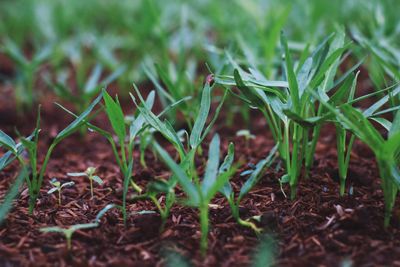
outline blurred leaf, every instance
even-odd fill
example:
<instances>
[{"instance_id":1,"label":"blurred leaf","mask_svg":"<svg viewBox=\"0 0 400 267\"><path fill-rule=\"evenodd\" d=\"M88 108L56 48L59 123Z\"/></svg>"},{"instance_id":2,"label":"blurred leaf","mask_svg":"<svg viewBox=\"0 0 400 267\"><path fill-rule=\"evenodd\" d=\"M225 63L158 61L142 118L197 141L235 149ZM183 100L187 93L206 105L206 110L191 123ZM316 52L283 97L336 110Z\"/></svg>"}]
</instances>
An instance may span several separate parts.
<instances>
[{"instance_id":1,"label":"blurred leaf","mask_svg":"<svg viewBox=\"0 0 400 267\"><path fill-rule=\"evenodd\" d=\"M0 208L0 225L6 217L6 216L11 209L12 208L13 200L17 197L19 189L22 185L24 181L24 180L28 175L29 174L27 168L23 167L22 167L14 182L5 196L3 203L1 203Z\"/></svg>"},{"instance_id":2,"label":"blurred leaf","mask_svg":"<svg viewBox=\"0 0 400 267\"><path fill-rule=\"evenodd\" d=\"M103 93L101 93L88 107L85 111L81 114L68 126L59 133L56 137L54 142L58 142L65 138L74 132L87 122L86 121L87 118L93 109L100 101L103 97Z\"/></svg>"}]
</instances>

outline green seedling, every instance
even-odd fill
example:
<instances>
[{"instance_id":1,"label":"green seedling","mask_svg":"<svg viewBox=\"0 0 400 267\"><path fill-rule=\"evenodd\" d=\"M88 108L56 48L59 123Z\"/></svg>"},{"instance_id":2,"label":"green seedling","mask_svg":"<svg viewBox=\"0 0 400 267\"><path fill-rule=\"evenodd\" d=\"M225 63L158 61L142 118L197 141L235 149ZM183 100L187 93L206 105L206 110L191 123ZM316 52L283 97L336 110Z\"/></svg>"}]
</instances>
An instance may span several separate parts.
<instances>
[{"instance_id":1,"label":"green seedling","mask_svg":"<svg viewBox=\"0 0 400 267\"><path fill-rule=\"evenodd\" d=\"M229 182L226 183L220 191L227 199L231 209L233 217L239 224L243 226L248 227L254 230L256 234L261 234L262 229L258 228L254 223L249 220L245 220L241 219L239 212L239 207L241 201L245 196L258 182L267 168L271 166L275 159L278 146L277 144L270 152L268 156L257 164L254 170L252 170L248 179L243 185L237 198L235 200L235 195L231 186ZM227 158L226 157L225 162L229 165L233 162L233 145L229 147Z\"/></svg>"},{"instance_id":2,"label":"green seedling","mask_svg":"<svg viewBox=\"0 0 400 267\"><path fill-rule=\"evenodd\" d=\"M185 56L183 52L178 55L181 57L177 65L173 64L172 61L165 61L165 66L151 64L143 65L143 70L155 87L164 109L178 100L183 98L188 95L196 95L199 90L196 84L196 62L191 59L185 60ZM180 112L182 112L184 118L190 130L193 126L193 118L196 113L196 105L191 102L185 102L180 107ZM171 122L175 121L176 114L170 114L168 118Z\"/></svg>"},{"instance_id":3,"label":"green seedling","mask_svg":"<svg viewBox=\"0 0 400 267\"><path fill-rule=\"evenodd\" d=\"M29 110L33 108L33 104L36 102L38 97L35 88L35 77L39 69L44 62L48 59L52 52L52 48L49 46L45 46L41 49L36 51L32 58L28 59L24 54L22 48L18 47L17 44L10 40L6 40L3 45L0 49L0 51L5 53L13 62L15 64L18 71L16 78L15 93L17 107L20 112L23 109Z\"/></svg>"},{"instance_id":4,"label":"green seedling","mask_svg":"<svg viewBox=\"0 0 400 267\"><path fill-rule=\"evenodd\" d=\"M119 167L121 174L123 177L123 201L122 210L125 224L127 219L126 206L127 195L129 187L132 186L136 192L140 193L143 190L132 180L133 156L133 151L136 137L139 136L145 125L145 118L139 113L136 117L131 116L129 127L129 133L127 134L127 127L125 118L120 104L117 98L115 101L104 89L102 95L105 105L105 111L115 134L117 138L115 141L113 134L94 125L86 121L85 123L90 130L98 133L107 139L111 146L114 156ZM144 104L150 108L153 106L155 96L153 91L151 92ZM76 115L67 109L62 107L66 112L76 117Z\"/></svg>"},{"instance_id":5,"label":"green seedling","mask_svg":"<svg viewBox=\"0 0 400 267\"><path fill-rule=\"evenodd\" d=\"M251 134L251 132L249 130L245 129L241 130L240 130L236 132L236 136L240 137L244 137L247 146L249 145L249 141L256 138L255 135Z\"/></svg>"},{"instance_id":6,"label":"green seedling","mask_svg":"<svg viewBox=\"0 0 400 267\"><path fill-rule=\"evenodd\" d=\"M393 107L378 111L392 96L400 93L400 87L397 87L394 92L382 98L370 107L362 112L351 106L351 103L346 103L336 108L326 101L324 101L325 97L314 94L314 97L319 98L321 102L336 118L342 127L350 131L362 141L369 146L374 153L377 161L382 182L382 187L384 195L385 207L384 226L387 227L389 226L392 213L400 183L400 172L399 168L400 158L400 113L398 110L400 106ZM386 139L380 133L369 120L370 119L379 123L388 131L388 135ZM396 112L393 123L379 116L388 112L392 112ZM363 99L369 96L364 96Z\"/></svg>"},{"instance_id":7,"label":"green seedling","mask_svg":"<svg viewBox=\"0 0 400 267\"><path fill-rule=\"evenodd\" d=\"M93 198L93 182L94 180L97 184L101 185L104 183L102 179L99 176L95 175L96 169L95 167L88 167L85 172L69 173L67 173L68 176L75 177L79 177L83 176L88 178L90 183L90 186L91 198Z\"/></svg>"},{"instance_id":8,"label":"green seedling","mask_svg":"<svg viewBox=\"0 0 400 267\"><path fill-rule=\"evenodd\" d=\"M100 224L100 220L103 215L109 210L116 207L118 208L119 207L113 204L109 204L101 210L96 217L96 219L91 223L79 224L73 225L67 228L57 227L59 226L51 227L45 227L40 229L41 232L46 233L60 233L64 235L66 239L67 243L67 249L71 251L72 245L72 236L76 231L86 229L97 228Z\"/></svg>"},{"instance_id":9,"label":"green seedling","mask_svg":"<svg viewBox=\"0 0 400 267\"><path fill-rule=\"evenodd\" d=\"M56 179L58 178L52 178L50 182L50 183L53 187L52 188L48 190L47 194L52 194L56 192L57 190L58 194L58 203L60 207L61 205L61 192L64 187L69 187L74 185L75 184L73 181L69 182L61 183L61 182Z\"/></svg>"},{"instance_id":10,"label":"green seedling","mask_svg":"<svg viewBox=\"0 0 400 267\"><path fill-rule=\"evenodd\" d=\"M251 68L246 72L228 55L230 61L235 69L233 77L221 75L216 78L217 83L229 86L236 85L240 91L239 97L251 106L260 110L265 117L270 128L273 137L278 146L279 155L285 164L286 174L281 178L281 182L290 184L292 200L296 196L298 180L305 161L306 177L315 152L315 146L320 132L311 135L319 125L328 120L330 115L318 112L316 99L308 91L327 92L334 88L349 76L352 72L346 72L334 82L333 81L343 54L350 45L343 45L344 35L340 30L334 39L332 34L324 40L311 54L305 49L295 69L286 38L282 33L281 42L285 56L284 65L284 70L286 81L270 81L259 70ZM357 68L357 63L351 70Z\"/></svg>"},{"instance_id":11,"label":"green seedling","mask_svg":"<svg viewBox=\"0 0 400 267\"><path fill-rule=\"evenodd\" d=\"M74 104L76 112L80 113L84 111L88 106L95 95L96 96L100 92L102 88L106 88L108 85L114 81L125 72L125 67L123 66L117 69L112 73L104 78L100 78L103 72L102 66L98 64L93 69L88 77L86 81L82 81L81 79L77 80L76 88L76 92L73 91L68 84L68 76L64 75L60 75L55 83L48 82L51 86L57 95L63 99L68 101ZM83 75L78 75L78 78L82 78Z\"/></svg>"},{"instance_id":12,"label":"green seedling","mask_svg":"<svg viewBox=\"0 0 400 267\"><path fill-rule=\"evenodd\" d=\"M217 108L214 115L207 126L206 123L211 107L211 97L212 87L210 84L210 80L208 79L203 89L200 106L190 134L184 131L179 135L167 120L163 122L159 118L161 114L157 116L145 105L138 105L135 98L131 95L132 99L143 117L149 125L164 136L174 147L179 154L180 162L180 166L185 169L188 174L192 177L196 175L195 172L194 160L197 152L201 152L201 144L213 126L218 116L227 95L227 91L225 91L224 95ZM162 219L162 223L161 230L162 230L168 216L170 209L174 203L175 199L175 193L174 189L177 183L177 178L173 175L168 181L158 180L148 186L148 192L139 198L146 197L151 199L158 208ZM166 201L164 207L161 206L156 197L160 193L166 194ZM144 101L140 94L139 90L135 87L136 93L143 104ZM187 141L186 148L184 143L186 135Z\"/></svg>"},{"instance_id":13,"label":"green seedling","mask_svg":"<svg viewBox=\"0 0 400 267\"><path fill-rule=\"evenodd\" d=\"M231 166L232 164L232 155L228 155L225 160L220 166L220 140L219 135L215 134L211 142L209 148L208 159L203 179L201 181L194 171L190 173L194 176L188 176L186 169L177 164L171 157L158 143L154 143L154 148L161 158L174 174L178 182L187 195L186 205L199 208L201 234L200 247L202 254L205 255L208 246L209 218L209 204L218 192L230 178L234 172L235 168ZM232 153L232 147L229 152Z\"/></svg>"},{"instance_id":14,"label":"green seedling","mask_svg":"<svg viewBox=\"0 0 400 267\"><path fill-rule=\"evenodd\" d=\"M17 158L22 166L28 166L31 171L25 178L28 187L29 197L29 213L32 213L39 195L48 163L55 148L60 142L81 128L87 121L91 119L90 114L99 101L103 98L101 93L89 106L89 107L64 129L54 138L47 151L41 167L38 166L38 152L37 154L40 129L40 109L39 109L37 118L36 127L31 136L27 137L21 137L21 144L16 144L14 140L3 132L0 132L0 144L8 149L9 151L2 159L1 164L8 164L13 158ZM26 150L28 157L27 161L21 157L22 150Z\"/></svg>"}]
</instances>

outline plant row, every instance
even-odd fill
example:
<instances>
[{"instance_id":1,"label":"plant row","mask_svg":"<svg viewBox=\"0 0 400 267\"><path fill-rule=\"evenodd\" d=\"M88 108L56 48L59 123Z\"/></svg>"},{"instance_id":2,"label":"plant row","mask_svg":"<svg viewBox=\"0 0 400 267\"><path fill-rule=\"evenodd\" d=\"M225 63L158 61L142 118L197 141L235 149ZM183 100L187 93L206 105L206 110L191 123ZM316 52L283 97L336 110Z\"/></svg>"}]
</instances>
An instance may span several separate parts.
<instances>
[{"instance_id":1,"label":"plant row","mask_svg":"<svg viewBox=\"0 0 400 267\"><path fill-rule=\"evenodd\" d=\"M102 136L108 141L123 180L122 207L123 221L127 222L128 192L134 190L135 200L150 199L162 218L161 232L173 205L180 204L196 208L199 214L201 233L200 247L203 254L207 251L207 237L209 230L209 205L218 193L225 196L232 211L232 215L240 225L251 228L258 234L262 231L251 218L240 218L239 207L242 200L264 175L266 170L275 162L282 163L285 174L279 180L280 185L289 184L291 200L296 198L299 179L311 177L316 147L323 125L332 123L336 130L338 163L340 179L339 193L342 197L346 192L346 181L353 144L357 138L364 143L374 152L379 169L385 204L384 227L389 226L392 211L400 184L400 137L399 86L395 85L356 98L358 69L362 61L356 63L342 72L339 68L351 60L348 53L350 44L345 42L345 33L340 29L336 34L329 35L316 48L305 47L298 59L293 59L285 35L281 34L282 63L281 80L269 80L256 65L239 63L227 52L226 58L233 70L230 74L215 73L208 76L201 91L200 106L191 108L195 119L182 130L175 129L172 119L176 108L184 106L190 97L182 97L177 100L173 97L165 103L163 111L157 114L152 111L157 94L153 91L144 99L139 89L134 85L135 94L129 94L136 109L135 114L125 115L118 98L112 98L104 88L84 110L77 114L58 104L61 109L74 118L73 122L59 132L50 145L42 164L38 164L38 145L40 137L40 108L35 130L29 137L19 136L19 143L0 130L0 144L7 152L0 159L0 171L16 159L20 163L21 170L0 209L0 218L4 219L23 182L28 188L30 214L34 209L42 189L48 163L56 146L73 133L87 129ZM243 104L260 111L268 125L265 134L271 133L276 144L269 153L251 170L243 174L249 176L237 194L228 181L239 169L239 163L235 163L234 144L230 144L225 155L221 154L221 138L216 132L211 136L204 173L200 175L195 164L196 157L204 156L204 141L210 134L227 98L238 97ZM144 154L146 148L151 148L172 172L168 179L154 180L144 188L139 186L133 175L133 168L145 168ZM86 176L90 181L93 196L93 181L102 184L102 179L95 175L95 168L89 168L83 173L69 173L69 176ZM104 112L109 120L112 129L105 129L96 125L93 120L100 112ZM162 135L176 150L171 154L153 137L156 132ZM62 188L73 183L63 184L56 180L51 180L52 188L47 193L59 192L59 202ZM161 102L171 96L154 79ZM374 104L366 108L357 108L358 103L367 98L375 100ZM134 162L134 149L139 149L142 155L140 164ZM216 87L223 89L223 94L218 97L212 95ZM184 191L186 196L176 195L177 186ZM63 230L69 239L73 230ZM211 114L213 99L216 103L215 111ZM100 219L96 220L90 227L97 227ZM159 195L164 195L165 200L161 204ZM43 231L56 230L52 228Z\"/></svg>"}]
</instances>

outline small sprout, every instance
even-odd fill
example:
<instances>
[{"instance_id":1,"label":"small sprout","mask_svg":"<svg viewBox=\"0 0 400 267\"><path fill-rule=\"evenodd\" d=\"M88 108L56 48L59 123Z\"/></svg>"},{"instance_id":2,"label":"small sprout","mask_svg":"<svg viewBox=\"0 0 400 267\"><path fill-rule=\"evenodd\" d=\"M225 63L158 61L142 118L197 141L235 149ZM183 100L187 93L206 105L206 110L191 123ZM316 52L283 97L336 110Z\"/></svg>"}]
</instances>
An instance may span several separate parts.
<instances>
[{"instance_id":1,"label":"small sprout","mask_svg":"<svg viewBox=\"0 0 400 267\"><path fill-rule=\"evenodd\" d=\"M246 141L246 145L250 144L249 143L249 140L257 138L256 137L256 136L252 134L251 133L250 131L246 129L241 129L243 130L240 130L236 132L236 136L240 137L244 137Z\"/></svg>"},{"instance_id":2,"label":"small sprout","mask_svg":"<svg viewBox=\"0 0 400 267\"><path fill-rule=\"evenodd\" d=\"M102 179L99 176L95 175L96 169L95 167L88 167L85 172L69 173L67 173L68 176L75 177L84 176L89 178L90 184L91 198L93 198L93 181L94 181L100 185L101 185L104 183Z\"/></svg>"},{"instance_id":3,"label":"small sprout","mask_svg":"<svg viewBox=\"0 0 400 267\"><path fill-rule=\"evenodd\" d=\"M45 233L54 232L60 233L64 234L65 237L67 242L67 249L70 250L71 248L71 242L72 236L75 231L83 229L94 228L98 226L98 223L89 223L85 224L79 224L71 226L68 228L62 228L57 226L53 227L49 227L41 228L40 231Z\"/></svg>"},{"instance_id":4,"label":"small sprout","mask_svg":"<svg viewBox=\"0 0 400 267\"><path fill-rule=\"evenodd\" d=\"M58 191L58 201L60 207L61 205L61 191L63 187L70 186L74 185L74 182L67 182L62 184L62 183L55 178L53 178L50 182L50 183L53 187L47 192L47 194L51 194L57 191Z\"/></svg>"},{"instance_id":5,"label":"small sprout","mask_svg":"<svg viewBox=\"0 0 400 267\"><path fill-rule=\"evenodd\" d=\"M45 227L40 229L40 231L44 233L55 232L64 234L65 237L67 242L67 249L70 250L71 248L71 241L73 233L78 230L84 229L95 228L99 226L101 217L109 210L113 208L119 206L117 206L113 204L109 204L101 210L97 215L94 221L95 222L90 223L80 224L73 225L67 228L62 228L57 226L51 227Z\"/></svg>"}]
</instances>

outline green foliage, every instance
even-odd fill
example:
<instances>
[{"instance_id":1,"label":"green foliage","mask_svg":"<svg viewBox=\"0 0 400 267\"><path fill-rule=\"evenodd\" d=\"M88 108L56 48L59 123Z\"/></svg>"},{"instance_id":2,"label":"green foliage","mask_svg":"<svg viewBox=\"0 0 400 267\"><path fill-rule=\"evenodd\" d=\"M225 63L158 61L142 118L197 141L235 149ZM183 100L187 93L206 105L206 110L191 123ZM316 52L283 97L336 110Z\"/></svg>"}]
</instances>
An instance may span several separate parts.
<instances>
[{"instance_id":1,"label":"green foliage","mask_svg":"<svg viewBox=\"0 0 400 267\"><path fill-rule=\"evenodd\" d=\"M101 185L104 183L102 179L99 176L95 175L96 169L95 167L88 167L85 172L67 173L68 176L75 177L85 176L86 177L89 179L90 185L91 198L93 198L93 182L94 180L97 184Z\"/></svg>"},{"instance_id":2,"label":"green foliage","mask_svg":"<svg viewBox=\"0 0 400 267\"><path fill-rule=\"evenodd\" d=\"M399 156L400 148L400 139L399 128L400 118L399 111L397 111L392 123L382 118L376 117L382 114L392 111L393 108L377 111L389 98L383 96L382 101L378 101L379 105L375 104L371 107L362 112L355 108L349 103L342 104L336 108L329 103L320 99L321 103L335 116L337 121L343 128L348 130L363 142L369 146L374 153L377 161L382 182L382 188L384 193L385 209L385 215L384 224L386 228L389 225L392 211L395 201L400 183L399 166L400 160ZM377 122L381 122L388 131L388 136L386 140L368 119L372 119ZM400 88L397 87L392 94L396 95L400 92ZM363 97L353 100L353 102L364 98ZM396 110L400 107L398 106L393 110Z\"/></svg>"},{"instance_id":3,"label":"green foliage","mask_svg":"<svg viewBox=\"0 0 400 267\"><path fill-rule=\"evenodd\" d=\"M99 227L101 218L107 211L113 208L119 208L119 207L113 204L109 204L103 208L98 214L95 219L93 223L77 224L73 225L67 228L62 228L57 226L51 227L45 227L40 229L41 232L46 233L60 233L64 235L66 239L67 243L67 249L71 251L72 245L72 234L78 230L86 229L95 228Z\"/></svg>"},{"instance_id":4,"label":"green foliage","mask_svg":"<svg viewBox=\"0 0 400 267\"><path fill-rule=\"evenodd\" d=\"M50 57L52 52L52 48L48 45L39 50L35 51L31 59L25 56L23 51L16 43L9 39L7 39L1 47L0 45L0 52L2 52L6 55L12 60L16 67L18 72L16 76L15 87L15 91L16 103L17 107L20 112L24 110L28 111L33 108L33 106L39 98L35 89L35 77L44 61Z\"/></svg>"},{"instance_id":5,"label":"green foliage","mask_svg":"<svg viewBox=\"0 0 400 267\"><path fill-rule=\"evenodd\" d=\"M77 81L76 88L76 92L73 91L68 84L68 76L64 75L60 75L55 83L48 81L48 82L55 93L62 99L68 101L74 105L76 112L81 113L88 107L90 103L94 96L98 95L102 88L105 88L123 74L126 68L122 66L118 68L113 72L107 76L101 79L102 72L103 74L103 69L101 65L97 64L90 73L86 81ZM77 75L78 78L85 77L86 73L81 74L79 73ZM78 72L82 70L77 70Z\"/></svg>"},{"instance_id":6,"label":"green foliage","mask_svg":"<svg viewBox=\"0 0 400 267\"><path fill-rule=\"evenodd\" d=\"M238 197L235 200L235 195L233 191L232 187L228 181L223 187L222 187L220 191L227 199L231 209L234 218L241 226L249 227L254 230L257 234L261 233L261 229L258 228L254 223L249 220L244 220L240 218L239 211L239 206L241 201L245 196L257 183L261 178L267 168L271 166L275 159L278 146L277 144L270 152L268 156L264 159L257 163L254 170L251 171L248 180L245 182L240 190ZM228 153L223 164L220 169L220 172L226 169L230 168L233 161L234 153L233 144L231 144L228 149Z\"/></svg>"},{"instance_id":7,"label":"green foliage","mask_svg":"<svg viewBox=\"0 0 400 267\"><path fill-rule=\"evenodd\" d=\"M303 52L302 60L298 61L295 67L285 35L281 34L281 41L284 58L284 76L287 81L269 81L260 70L252 68L247 72L228 55L228 58L235 70L233 76L221 75L217 76L216 82L226 86L236 85L240 91L239 97L251 106L260 110L265 117L275 141L278 145L279 155L284 162L287 174L281 178L281 182L289 182L291 189L291 197L295 198L299 177L304 163L306 167L306 176L313 160L315 146L319 136L320 125L330 117L316 108L318 103L309 91L327 93L352 73L345 73L334 82L334 78L337 72L339 63L343 54L350 45L344 45L344 34L340 29L335 36L329 36L310 54L306 48Z\"/></svg>"},{"instance_id":8,"label":"green foliage","mask_svg":"<svg viewBox=\"0 0 400 267\"><path fill-rule=\"evenodd\" d=\"M36 203L43 181L48 162L55 147L63 140L72 134L85 124L90 114L93 109L101 99L102 95L101 93L82 114L81 114L63 130L59 132L50 145L47 151L41 166L38 166L38 152L37 154L40 129L40 109L39 109L37 118L36 127L31 136L27 137L20 137L22 143L18 144L2 131L0 131L0 144L10 150L1 158L0 162L3 168L10 163L13 159L17 158L23 167L29 166L31 172L30 174L26 173L25 180L27 184L29 193L29 212L32 213ZM20 156L25 149L29 159L27 162Z\"/></svg>"},{"instance_id":9,"label":"green foliage","mask_svg":"<svg viewBox=\"0 0 400 267\"><path fill-rule=\"evenodd\" d=\"M1 203L0 208L0 226L6 217L8 213L11 209L13 204L14 199L17 197L19 190L21 187L23 183L25 178L28 174L28 169L27 171L26 167L22 167L15 180L11 186L5 197L4 201Z\"/></svg>"},{"instance_id":10,"label":"green foliage","mask_svg":"<svg viewBox=\"0 0 400 267\"><path fill-rule=\"evenodd\" d=\"M199 208L201 235L200 248L203 255L206 253L208 241L207 240L209 229L209 204L216 194L224 185L227 182L234 172L234 168L226 164L221 171L219 162L220 152L220 140L219 135L215 134L210 144L209 149L208 159L204 176L201 182L196 174L192 173L193 176L188 176L185 169L178 165L164 149L158 144L154 142L154 148L161 158L174 174L178 182L187 195L186 205L187 205Z\"/></svg>"},{"instance_id":11,"label":"green foliage","mask_svg":"<svg viewBox=\"0 0 400 267\"><path fill-rule=\"evenodd\" d=\"M204 85L200 106L192 128L190 134L184 131L187 137L187 148L185 148L184 141L167 120L161 121L159 117L166 112L161 113L157 116L151 111L149 107L145 105L141 106L136 103L136 99L131 95L133 101L136 105L140 113L149 125L159 132L172 144L179 154L180 160L180 167L182 168L192 177L196 176L194 162L195 156L197 151L201 152L201 144L213 126L218 116L227 95L227 90L225 93L214 114L214 115L206 127L206 121L209 115L211 106L211 95L212 87L208 82ZM149 197L155 204L159 210L162 220L161 232L163 229L170 210L175 201L175 195L174 188L177 182L177 178L175 174L168 181L158 180L150 184L145 195L138 197ZM161 206L156 197L156 195L162 193L166 193L166 201L164 207ZM136 92L142 103L144 101L137 88L135 87ZM184 100L181 100L176 103L179 103Z\"/></svg>"},{"instance_id":12,"label":"green foliage","mask_svg":"<svg viewBox=\"0 0 400 267\"><path fill-rule=\"evenodd\" d=\"M58 178L52 178L50 182L52 188L47 191L47 194L52 194L56 192L58 192L58 203L60 207L61 205L61 192L64 187L69 187L74 185L75 184L73 181L69 182L61 183L61 182L56 179Z\"/></svg>"}]
</instances>

